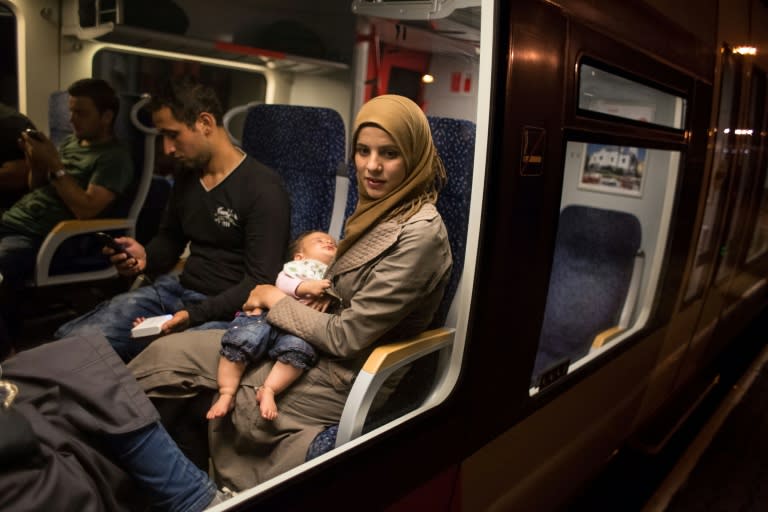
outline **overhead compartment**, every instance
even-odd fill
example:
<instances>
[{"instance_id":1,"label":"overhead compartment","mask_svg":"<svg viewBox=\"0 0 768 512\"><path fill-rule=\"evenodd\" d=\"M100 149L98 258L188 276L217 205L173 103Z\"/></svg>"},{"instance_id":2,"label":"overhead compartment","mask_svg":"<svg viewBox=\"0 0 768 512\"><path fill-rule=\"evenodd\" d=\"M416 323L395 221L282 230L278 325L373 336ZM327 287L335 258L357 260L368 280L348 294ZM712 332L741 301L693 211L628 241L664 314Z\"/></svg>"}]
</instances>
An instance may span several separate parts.
<instances>
[{"instance_id":1,"label":"overhead compartment","mask_svg":"<svg viewBox=\"0 0 768 512\"><path fill-rule=\"evenodd\" d=\"M188 35L188 18L184 10L172 1L116 0L64 0L62 7L62 35L82 40L91 40L120 45L150 48L157 50L264 66L272 70L321 74L327 72L348 69L349 65L345 62L301 55L280 49L258 47L230 40L203 38ZM317 40L306 30L303 45L307 53L316 52L317 45L312 42ZM302 43L291 45L292 50L302 50ZM279 30L290 22L272 24Z\"/></svg>"}]
</instances>

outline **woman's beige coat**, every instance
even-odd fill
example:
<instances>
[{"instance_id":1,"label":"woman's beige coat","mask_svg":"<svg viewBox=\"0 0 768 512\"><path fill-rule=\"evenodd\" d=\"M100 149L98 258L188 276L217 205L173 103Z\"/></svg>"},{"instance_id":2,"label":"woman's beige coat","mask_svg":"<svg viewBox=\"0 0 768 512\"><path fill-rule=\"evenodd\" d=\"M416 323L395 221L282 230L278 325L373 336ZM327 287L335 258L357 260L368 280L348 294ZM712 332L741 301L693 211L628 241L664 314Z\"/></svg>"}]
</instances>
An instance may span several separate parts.
<instances>
[{"instance_id":1,"label":"woman's beige coat","mask_svg":"<svg viewBox=\"0 0 768 512\"><path fill-rule=\"evenodd\" d=\"M419 212L402 224L392 221L382 222L363 236L330 267L329 274L335 291L343 300L342 309L334 314L319 313L290 298L283 299L268 313L269 322L303 338L320 351L319 363L306 373L289 389L277 397L279 415L273 422L260 418L254 388L263 383L273 361L265 361L245 373L236 397L236 406L230 415L209 423L209 445L218 483L240 490L253 486L302 463L312 440L323 429L338 422L353 379L375 346L413 336L427 328L441 300L450 272L452 261L446 230L434 205L425 204ZM151 397L182 398L196 395L202 388L217 389L216 376L222 330L180 332L157 340L129 364L142 387Z\"/></svg>"}]
</instances>

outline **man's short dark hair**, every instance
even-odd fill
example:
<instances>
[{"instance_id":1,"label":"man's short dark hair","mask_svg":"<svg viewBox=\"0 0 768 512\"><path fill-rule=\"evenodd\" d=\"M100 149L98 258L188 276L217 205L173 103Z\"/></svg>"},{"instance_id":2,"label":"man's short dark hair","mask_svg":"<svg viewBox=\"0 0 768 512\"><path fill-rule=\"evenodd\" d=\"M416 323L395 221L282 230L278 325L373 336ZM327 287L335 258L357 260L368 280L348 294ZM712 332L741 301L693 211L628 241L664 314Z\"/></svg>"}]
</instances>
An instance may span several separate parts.
<instances>
[{"instance_id":1,"label":"man's short dark hair","mask_svg":"<svg viewBox=\"0 0 768 512\"><path fill-rule=\"evenodd\" d=\"M153 95L148 107L151 112L155 112L165 107L169 108L175 119L190 127L194 125L201 113L206 112L213 116L218 126L223 125L223 109L215 90L211 87L201 83L191 76L185 76L175 80L168 81L157 93Z\"/></svg>"},{"instance_id":2,"label":"man's short dark hair","mask_svg":"<svg viewBox=\"0 0 768 512\"><path fill-rule=\"evenodd\" d=\"M77 81L70 85L67 91L73 97L87 97L91 99L101 115L107 111L113 111L113 124L117 117L119 110L119 100L115 91L109 83L104 80L96 78L86 78Z\"/></svg>"}]
</instances>

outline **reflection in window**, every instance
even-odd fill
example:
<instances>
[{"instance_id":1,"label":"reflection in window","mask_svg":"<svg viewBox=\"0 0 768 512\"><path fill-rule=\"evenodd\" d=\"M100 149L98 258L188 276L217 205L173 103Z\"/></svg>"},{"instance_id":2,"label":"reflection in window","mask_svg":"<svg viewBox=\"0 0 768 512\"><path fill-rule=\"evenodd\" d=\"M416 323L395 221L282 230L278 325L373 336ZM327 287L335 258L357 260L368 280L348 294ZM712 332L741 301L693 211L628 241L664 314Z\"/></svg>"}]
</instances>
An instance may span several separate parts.
<instances>
[{"instance_id":1,"label":"reflection in window","mask_svg":"<svg viewBox=\"0 0 768 512\"><path fill-rule=\"evenodd\" d=\"M93 77L105 79L113 85L118 93L131 93L138 94L155 90L167 79L188 75L194 76L215 89L225 112L230 109L254 101L264 101L266 93L266 77L260 72L217 66L198 62L132 54L106 49L95 53L93 64ZM230 129L235 137L240 138L245 115L233 120Z\"/></svg>"},{"instance_id":2,"label":"reflection in window","mask_svg":"<svg viewBox=\"0 0 768 512\"><path fill-rule=\"evenodd\" d=\"M686 301L693 299L701 293L706 283L706 270L715 260L717 256L717 244L716 229L721 222L724 211L722 204L725 198L727 180L733 154L727 148L731 121L737 104L734 100L735 88L735 76L733 63L727 58L723 63L719 113L718 118L718 128L714 146L712 171L708 188L704 214L699 234L695 258L685 294Z\"/></svg>"},{"instance_id":3,"label":"reflection in window","mask_svg":"<svg viewBox=\"0 0 768 512\"><path fill-rule=\"evenodd\" d=\"M555 251L538 353L531 382L533 394L562 375L574 370L633 334L647 322L657 288L666 245L680 162L680 152L635 147L617 146L569 141L566 148L563 188Z\"/></svg>"},{"instance_id":4,"label":"reflection in window","mask_svg":"<svg viewBox=\"0 0 768 512\"><path fill-rule=\"evenodd\" d=\"M650 124L654 124L676 129L682 130L684 123L685 99L622 77L587 64L581 63L579 73L579 109Z\"/></svg>"}]
</instances>

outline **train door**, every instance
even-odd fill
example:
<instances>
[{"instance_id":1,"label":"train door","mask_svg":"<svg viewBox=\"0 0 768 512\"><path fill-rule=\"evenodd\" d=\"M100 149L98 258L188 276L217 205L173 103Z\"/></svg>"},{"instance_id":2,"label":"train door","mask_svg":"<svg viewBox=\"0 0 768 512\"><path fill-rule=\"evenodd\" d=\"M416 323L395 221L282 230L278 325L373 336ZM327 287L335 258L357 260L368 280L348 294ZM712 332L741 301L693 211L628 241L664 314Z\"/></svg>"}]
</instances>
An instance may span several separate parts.
<instances>
[{"instance_id":1,"label":"train door","mask_svg":"<svg viewBox=\"0 0 768 512\"><path fill-rule=\"evenodd\" d=\"M738 275L738 268L744 257L743 245L749 234L750 191L756 184L759 149L758 143L762 115L747 117L745 113L757 109L764 113L765 90L760 78L751 79L747 72L750 68L743 57L732 53L729 47L724 47L721 60L720 94L714 145L710 166L705 204L698 235L698 241L693 267L688 277L683 304L698 305L700 309L676 386L685 385L698 368L707 363L720 347L711 344L713 339L729 339L728 332L738 328L738 322L727 322L728 313L751 285L734 283L734 277Z\"/></svg>"},{"instance_id":2,"label":"train door","mask_svg":"<svg viewBox=\"0 0 768 512\"><path fill-rule=\"evenodd\" d=\"M735 136L734 147L735 157L732 174L733 178L729 191L729 202L720 253L715 275L713 293L721 295L723 303L720 323L724 324L720 334L708 346L709 359L722 349L727 340L744 325L743 317L751 318L757 304L755 300L765 288L766 281L762 275L754 273L755 265L746 265L746 257L749 243L755 230L754 213L758 199L755 192L759 187L764 167L764 156L766 101L766 74L751 63L748 57L744 57L743 99L738 123L732 129Z\"/></svg>"},{"instance_id":3,"label":"train door","mask_svg":"<svg viewBox=\"0 0 768 512\"><path fill-rule=\"evenodd\" d=\"M682 228L692 233L698 225L698 236L691 239L686 252L692 256L684 275L682 286L674 292L675 308L657 358L658 362L650 379L650 384L636 421L640 429L634 440L635 445L651 452L660 449L670 433L671 426L696 399L683 392L674 403L669 400L680 387L687 383L697 368L701 353L713 331L714 323L697 331L696 327L701 318L705 293L717 256L717 238L723 219L726 178L731 155L726 149L732 122L737 112L738 98L738 82L737 63L730 52L723 52L718 63L717 110L713 112L703 109L697 114L703 118L697 125L701 127L698 138L693 143L710 147L705 158L693 165L693 172L701 176L699 189L689 191L697 204L700 199L703 206L698 209L696 221ZM695 395L701 391L698 385L689 392ZM655 414L663 408L669 409L669 414ZM711 116L715 127L709 130ZM655 417L653 422L647 421L651 417Z\"/></svg>"},{"instance_id":4,"label":"train door","mask_svg":"<svg viewBox=\"0 0 768 512\"><path fill-rule=\"evenodd\" d=\"M673 432L672 426L697 403L698 399L714 382L714 374L701 371L730 337L724 328L738 329L738 321L722 322L744 296L755 294L760 287L757 269L761 264L761 238L751 234L759 216L757 203L763 200L758 191L752 192L763 178L764 156L764 137L757 135L765 130L765 74L757 68L747 74L748 65L741 56L735 55L727 47L722 50L718 67L719 87L711 137L712 149L708 153L701 195L703 199L698 221L697 236L691 248L692 257L678 301L639 419L639 423L663 407L665 414L658 414L654 422L645 425L636 442L646 450L658 451ZM747 244L754 248L750 261ZM749 314L749 308L740 308L741 314Z\"/></svg>"},{"instance_id":5,"label":"train door","mask_svg":"<svg viewBox=\"0 0 768 512\"><path fill-rule=\"evenodd\" d=\"M501 112L498 156L489 167L490 196L486 211L488 230L497 236L484 246L476 307L473 355L510 362L513 368L495 382L504 382L504 402L482 426L488 430L505 423L512 426L461 464L465 509L552 509L605 461L630 433L673 306L666 292L678 289L691 232L673 237L677 225L693 224L702 177L693 165L703 160L705 143L692 144L690 134L695 128L706 134L706 121L693 113L710 108L711 85L626 44L613 32L582 23L571 13L533 2L517 2L509 8L509 42ZM642 34L643 13L616 11L615 26L633 25ZM514 406L524 370L526 397L516 419ZM495 367L483 366L485 382ZM495 492L496 502L484 501ZM545 35L536 29L546 25Z\"/></svg>"},{"instance_id":6,"label":"train door","mask_svg":"<svg viewBox=\"0 0 768 512\"><path fill-rule=\"evenodd\" d=\"M756 182L754 188L753 206L750 219L746 222L748 226L752 227L751 233L747 232L747 240L745 245L744 264L744 272L756 276L766 276L768 272L768 259L766 255L768 248L768 207L768 105L764 105L763 118L759 125L759 131L753 134L758 140L755 145L759 147ZM766 90L768 86L768 72L755 66L753 73L758 86L763 90L763 97L768 100L768 94Z\"/></svg>"}]
</instances>

